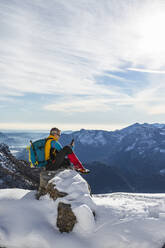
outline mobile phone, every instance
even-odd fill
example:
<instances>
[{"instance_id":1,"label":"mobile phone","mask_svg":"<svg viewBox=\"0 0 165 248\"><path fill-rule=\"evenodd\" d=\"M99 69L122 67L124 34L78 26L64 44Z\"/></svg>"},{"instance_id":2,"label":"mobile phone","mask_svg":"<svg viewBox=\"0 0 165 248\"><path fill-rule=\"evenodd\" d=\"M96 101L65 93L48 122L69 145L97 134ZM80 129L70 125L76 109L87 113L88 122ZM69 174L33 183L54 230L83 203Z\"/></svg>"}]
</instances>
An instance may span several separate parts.
<instances>
[{"instance_id":1,"label":"mobile phone","mask_svg":"<svg viewBox=\"0 0 165 248\"><path fill-rule=\"evenodd\" d=\"M72 147L74 144L74 140L73 138L70 144Z\"/></svg>"}]
</instances>

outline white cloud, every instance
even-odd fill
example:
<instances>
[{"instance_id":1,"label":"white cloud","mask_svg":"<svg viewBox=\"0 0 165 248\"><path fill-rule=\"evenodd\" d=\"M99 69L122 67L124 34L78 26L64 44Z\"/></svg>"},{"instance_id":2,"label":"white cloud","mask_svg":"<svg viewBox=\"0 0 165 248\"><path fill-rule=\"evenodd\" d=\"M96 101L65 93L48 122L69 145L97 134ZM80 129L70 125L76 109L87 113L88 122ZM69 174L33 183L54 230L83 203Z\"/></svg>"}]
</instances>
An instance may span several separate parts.
<instances>
[{"instance_id":1,"label":"white cloud","mask_svg":"<svg viewBox=\"0 0 165 248\"><path fill-rule=\"evenodd\" d=\"M28 1L21 2L17 0L15 5L9 4L9 8L5 8L3 3L1 6L7 17L5 23L8 29L13 32L13 37L6 33L6 39L1 40L1 46L5 54L6 66L4 76L8 83L8 87L12 87L11 84L15 84L16 90L29 91L29 87L34 92L42 93L41 91L49 93L50 90L56 90L61 83L61 89L66 90L66 83L72 80L73 90L77 82L80 88L84 88L84 79L94 84L93 76L96 74L101 74L106 70L112 71L120 69L120 66L124 65L124 61L128 61L132 63L139 63L143 62L144 50L137 45L141 41L140 25L138 28L138 23L142 13L149 7L148 1L144 1L140 6L136 0L132 5L129 0L124 2L106 1L82 1L78 2L72 1L58 1L60 0L48 1L46 5L42 0L35 3L28 4ZM3 59L0 66L4 66ZM37 13L35 8L39 8ZM155 53L153 58L153 62L155 59ZM26 84L30 84L28 88Z\"/></svg>"},{"instance_id":2,"label":"white cloud","mask_svg":"<svg viewBox=\"0 0 165 248\"><path fill-rule=\"evenodd\" d=\"M165 113L165 99L164 97L165 89L163 77L165 79L163 73L160 82L158 77L156 80L151 77L151 81L150 85L141 91L136 94L132 100L132 104L136 110L137 109L140 110L140 111L152 116L160 115Z\"/></svg>"},{"instance_id":3,"label":"white cloud","mask_svg":"<svg viewBox=\"0 0 165 248\"><path fill-rule=\"evenodd\" d=\"M97 0L70 1L64 0L50 0L26 1L17 0L10 2L1 1L0 6L0 13L2 17L2 21L0 27L2 31L0 41L0 70L1 74L0 83L1 90L0 95L4 97L8 95L22 96L25 93L50 94L56 94L61 96L61 102L54 102L45 105L44 109L49 110L54 110L55 106L58 111L67 112L70 106L74 112L104 110L109 111L115 105L131 105L137 107L145 105L150 100L147 96L148 89L148 83L154 90L154 85L147 80L147 85L144 84L140 94L136 92L131 98L123 87L119 87L98 84L97 77L106 75L107 71L115 73L128 70L146 72L156 74L164 73L165 69L164 45L165 41L165 37L162 31L165 20L164 12L165 8L161 1L157 0L150 1L110 0L97 1ZM130 88L137 88L137 84L133 84L131 80L126 79L117 75L109 74L109 77L121 81L130 83ZM159 97L155 97L156 91L153 90L152 96L159 102ZM77 95L82 95L79 99Z\"/></svg>"},{"instance_id":4,"label":"white cloud","mask_svg":"<svg viewBox=\"0 0 165 248\"><path fill-rule=\"evenodd\" d=\"M97 102L97 98L89 98L81 99L80 101L80 98L76 99L75 98L73 99L69 98L71 99L64 99L60 102L59 103L57 102L53 104L47 105L43 108L46 110L52 111L56 111L65 112L69 114L69 115L73 113L74 112L90 112L94 111L99 112L97 111L105 112L111 110L110 103L109 105L110 101L109 100L104 98L102 99L99 98L99 99Z\"/></svg>"},{"instance_id":5,"label":"white cloud","mask_svg":"<svg viewBox=\"0 0 165 248\"><path fill-rule=\"evenodd\" d=\"M156 115L165 114L165 101L164 104L160 105L159 103L159 105L148 108L148 110L149 114L154 115Z\"/></svg>"},{"instance_id":6,"label":"white cloud","mask_svg":"<svg viewBox=\"0 0 165 248\"><path fill-rule=\"evenodd\" d=\"M91 96L76 97L61 97L61 99L54 100L54 103L50 104L45 104L43 108L46 110L57 112L66 112L64 113L70 115L76 112L78 113L86 112L84 113L91 112L104 112L104 113L109 111L111 112L113 110L114 106L118 106L131 105L135 103L134 98L121 93L116 91L112 92L107 90L108 91L101 94L103 92L100 92L100 96L95 97L95 95Z\"/></svg>"}]
</instances>

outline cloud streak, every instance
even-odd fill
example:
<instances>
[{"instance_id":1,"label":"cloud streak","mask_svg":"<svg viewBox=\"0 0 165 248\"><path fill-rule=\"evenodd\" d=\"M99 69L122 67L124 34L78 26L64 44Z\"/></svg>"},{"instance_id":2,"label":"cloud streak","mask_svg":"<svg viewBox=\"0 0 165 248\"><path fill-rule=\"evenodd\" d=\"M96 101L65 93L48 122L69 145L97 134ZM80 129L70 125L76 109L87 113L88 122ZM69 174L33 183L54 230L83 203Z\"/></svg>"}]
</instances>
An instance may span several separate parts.
<instances>
[{"instance_id":1,"label":"cloud streak","mask_svg":"<svg viewBox=\"0 0 165 248\"><path fill-rule=\"evenodd\" d=\"M98 111L113 112L114 107L123 106L131 106L135 109L142 109L148 113L154 114L160 112L155 105L155 110L149 111L150 100L147 94L151 86L153 90L151 94L155 104L160 101L159 95L160 90L165 90L165 85L155 89L155 85L148 74L144 78L145 82L143 86L135 79L130 80L124 76L124 73L130 72L152 74L165 74L165 64L164 49L165 37L162 33L162 26L165 20L164 13L165 9L165 5L160 1L153 0L152 2L147 0L142 1L122 0L117 1L113 0L105 0L101 1L93 0L89 1L59 0L43 0L31 1L23 0L8 1L2 0L0 3L0 12L2 19L0 26L2 31L0 41L0 71L1 75L0 82L1 89L0 96L0 100L9 99L14 96L19 97L29 93L37 94L38 95L43 94L49 96L54 94L59 96L58 101L55 100L48 103L42 103L43 111L58 111L66 113L69 108L75 113ZM106 76L110 78L106 81L116 80L121 83L116 86L109 83L101 84L99 78ZM159 106L164 106L164 102L161 101ZM127 90L125 90L124 83L127 83ZM123 72L123 76L120 76L119 72Z\"/></svg>"},{"instance_id":2,"label":"cloud streak","mask_svg":"<svg viewBox=\"0 0 165 248\"><path fill-rule=\"evenodd\" d=\"M145 69L139 68L128 68L128 70L133 71L141 72L146 73L162 74L165 74L165 69L164 71L156 70Z\"/></svg>"}]
</instances>

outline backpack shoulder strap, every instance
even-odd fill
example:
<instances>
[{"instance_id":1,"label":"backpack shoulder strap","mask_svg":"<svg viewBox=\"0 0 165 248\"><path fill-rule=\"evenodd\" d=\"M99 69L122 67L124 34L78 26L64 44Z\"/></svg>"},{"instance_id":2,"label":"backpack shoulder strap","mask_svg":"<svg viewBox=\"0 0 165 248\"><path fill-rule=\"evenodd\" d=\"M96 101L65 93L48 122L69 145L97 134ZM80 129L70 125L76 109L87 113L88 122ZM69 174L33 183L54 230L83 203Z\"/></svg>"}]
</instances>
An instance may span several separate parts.
<instances>
[{"instance_id":1,"label":"backpack shoulder strap","mask_svg":"<svg viewBox=\"0 0 165 248\"><path fill-rule=\"evenodd\" d=\"M49 140L55 140L51 137L47 137L49 138L46 138L46 142Z\"/></svg>"},{"instance_id":2,"label":"backpack shoulder strap","mask_svg":"<svg viewBox=\"0 0 165 248\"><path fill-rule=\"evenodd\" d=\"M38 159L36 151L34 146L32 142L32 140L30 140L30 143L32 148L34 152L36 163L37 166L38 164Z\"/></svg>"},{"instance_id":3,"label":"backpack shoulder strap","mask_svg":"<svg viewBox=\"0 0 165 248\"><path fill-rule=\"evenodd\" d=\"M45 160L49 160L50 158L51 142L52 141L54 140L55 141L53 138L49 137L46 139L45 146Z\"/></svg>"}]
</instances>

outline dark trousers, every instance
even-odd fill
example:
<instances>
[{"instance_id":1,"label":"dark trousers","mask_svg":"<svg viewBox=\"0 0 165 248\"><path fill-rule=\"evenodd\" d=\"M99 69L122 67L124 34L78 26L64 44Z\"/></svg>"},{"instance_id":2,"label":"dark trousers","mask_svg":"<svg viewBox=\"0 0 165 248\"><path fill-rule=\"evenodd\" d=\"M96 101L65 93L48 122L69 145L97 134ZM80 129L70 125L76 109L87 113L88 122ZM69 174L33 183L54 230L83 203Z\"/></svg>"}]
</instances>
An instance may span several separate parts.
<instances>
[{"instance_id":1,"label":"dark trousers","mask_svg":"<svg viewBox=\"0 0 165 248\"><path fill-rule=\"evenodd\" d=\"M61 151L57 153L54 160L49 160L47 166L46 165L46 170L58 170L60 168L66 168L70 167L70 162L66 157L67 155L72 153L73 152L70 146L65 146Z\"/></svg>"}]
</instances>

